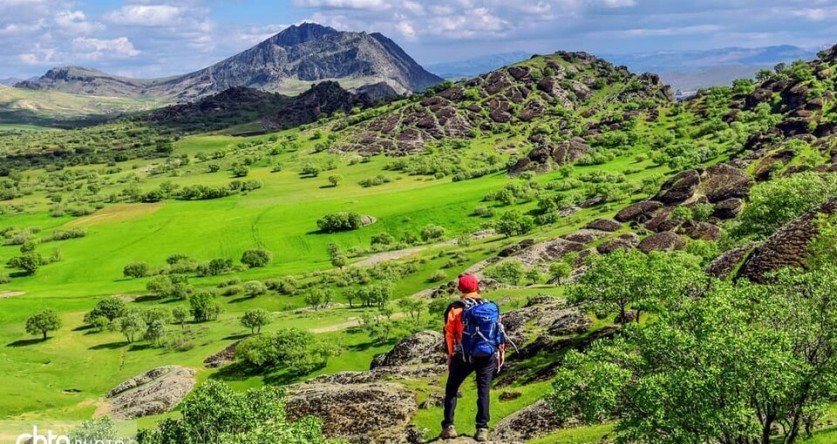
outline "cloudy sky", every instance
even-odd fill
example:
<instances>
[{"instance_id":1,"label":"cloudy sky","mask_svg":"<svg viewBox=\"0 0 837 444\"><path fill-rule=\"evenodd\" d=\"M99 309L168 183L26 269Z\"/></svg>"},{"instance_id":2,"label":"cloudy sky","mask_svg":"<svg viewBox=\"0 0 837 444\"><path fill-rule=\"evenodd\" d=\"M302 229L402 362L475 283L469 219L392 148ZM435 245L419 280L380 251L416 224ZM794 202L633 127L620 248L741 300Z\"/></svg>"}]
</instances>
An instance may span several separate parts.
<instances>
[{"instance_id":1,"label":"cloudy sky","mask_svg":"<svg viewBox=\"0 0 837 444\"><path fill-rule=\"evenodd\" d=\"M310 20L344 30L381 32L395 40L422 64L457 60L474 56L519 50L544 53L559 49L580 50L609 54L685 49L707 49L734 46L754 47L787 43L812 49L835 43L837 32L837 0L472 0L180 0L0 0L0 77L27 77L41 74L50 67L71 64L98 68L109 72L136 77L156 77L188 72L209 65L249 47L290 25Z\"/></svg>"}]
</instances>

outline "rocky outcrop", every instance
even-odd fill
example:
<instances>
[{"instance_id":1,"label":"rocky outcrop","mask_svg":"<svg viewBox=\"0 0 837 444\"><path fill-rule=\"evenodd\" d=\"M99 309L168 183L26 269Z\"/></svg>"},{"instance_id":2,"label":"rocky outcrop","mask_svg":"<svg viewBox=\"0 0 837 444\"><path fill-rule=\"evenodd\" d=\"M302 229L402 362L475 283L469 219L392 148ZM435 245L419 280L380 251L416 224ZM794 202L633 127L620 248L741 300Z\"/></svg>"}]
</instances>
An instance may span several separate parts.
<instances>
[{"instance_id":1,"label":"rocky outcrop","mask_svg":"<svg viewBox=\"0 0 837 444\"><path fill-rule=\"evenodd\" d=\"M693 239L696 239L710 241L715 241L719 239L721 235L721 228L709 222L691 222L691 221L682 225L679 232L688 236Z\"/></svg>"},{"instance_id":2,"label":"rocky outcrop","mask_svg":"<svg viewBox=\"0 0 837 444\"><path fill-rule=\"evenodd\" d=\"M441 333L434 331L422 331L409 336L399 342L388 352L374 358L371 369L424 364L444 364L446 360L443 347L444 339Z\"/></svg>"},{"instance_id":3,"label":"rocky outcrop","mask_svg":"<svg viewBox=\"0 0 837 444\"><path fill-rule=\"evenodd\" d=\"M123 382L108 393L109 413L114 419L131 419L168 412L177 406L186 395L191 391L195 384L195 370L177 366L166 366L154 369Z\"/></svg>"},{"instance_id":4,"label":"rocky outcrop","mask_svg":"<svg viewBox=\"0 0 837 444\"><path fill-rule=\"evenodd\" d=\"M231 344L220 351L208 357L203 361L204 365L208 368L215 368L223 366L230 362L234 359L236 349L240 342L241 341L236 341Z\"/></svg>"},{"instance_id":5,"label":"rocky outcrop","mask_svg":"<svg viewBox=\"0 0 837 444\"><path fill-rule=\"evenodd\" d=\"M516 259L521 261L525 265L529 267L540 266L545 266L551 262L562 258L569 253L584 250L584 244L564 239L559 238L549 241L535 244L512 256Z\"/></svg>"},{"instance_id":6,"label":"rocky outcrop","mask_svg":"<svg viewBox=\"0 0 837 444\"><path fill-rule=\"evenodd\" d=\"M688 170L677 174L665 182L662 186L660 191L654 199L668 205L677 204L683 202L692 197L700 182L700 174L695 170Z\"/></svg>"},{"instance_id":7,"label":"rocky outcrop","mask_svg":"<svg viewBox=\"0 0 837 444\"><path fill-rule=\"evenodd\" d=\"M592 320L577 307L568 306L565 301L548 296L540 296L529 300L525 307L507 312L503 315L502 320L508 336L517 343L521 343L534 339L526 335L546 334L550 337L581 333L587 331L592 324ZM526 329L527 324L535 325L547 331L541 333L536 329Z\"/></svg>"},{"instance_id":8,"label":"rocky outcrop","mask_svg":"<svg viewBox=\"0 0 837 444\"><path fill-rule=\"evenodd\" d=\"M727 278L734 271L735 271L742 262L753 249L754 244L750 243L731 249L723 253L709 263L706 268L706 272L713 277L723 280Z\"/></svg>"},{"instance_id":9,"label":"rocky outcrop","mask_svg":"<svg viewBox=\"0 0 837 444\"><path fill-rule=\"evenodd\" d=\"M817 209L806 214L798 219L787 223L766 240L763 244L756 248L739 270L738 277L743 277L755 282L766 282L770 273L786 267L805 267L809 254L808 245L818 234L816 219L819 214L832 215L837 209L837 199L832 199Z\"/></svg>"},{"instance_id":10,"label":"rocky outcrop","mask_svg":"<svg viewBox=\"0 0 837 444\"><path fill-rule=\"evenodd\" d=\"M603 218L599 218L587 224L585 228L597 230L601 231L612 232L619 230L621 228L622 224L612 219Z\"/></svg>"},{"instance_id":11,"label":"rocky outcrop","mask_svg":"<svg viewBox=\"0 0 837 444\"><path fill-rule=\"evenodd\" d=\"M390 383L337 385L331 384L306 384L290 388L285 407L288 419L293 422L313 415L323 420L323 432L330 437L346 439L355 442L373 443L406 442L409 433L408 427L417 408L415 397L403 385Z\"/></svg>"},{"instance_id":12,"label":"rocky outcrop","mask_svg":"<svg viewBox=\"0 0 837 444\"><path fill-rule=\"evenodd\" d=\"M713 210L712 216L721 219L731 219L736 217L743 207L743 201L738 198L731 198L720 201L716 204Z\"/></svg>"},{"instance_id":13,"label":"rocky outcrop","mask_svg":"<svg viewBox=\"0 0 837 444\"><path fill-rule=\"evenodd\" d=\"M635 247L639 244L639 239L637 235L633 233L625 233L615 238L607 240L596 247L597 252L601 254L608 254L620 249L627 251Z\"/></svg>"},{"instance_id":14,"label":"rocky outcrop","mask_svg":"<svg viewBox=\"0 0 837 444\"><path fill-rule=\"evenodd\" d=\"M624 222L635 221L641 223L647 222L649 220L653 217L656 211L664 206L661 202L653 200L645 200L630 205L622 209L616 214L615 219L620 222Z\"/></svg>"},{"instance_id":15,"label":"rocky outcrop","mask_svg":"<svg viewBox=\"0 0 837 444\"><path fill-rule=\"evenodd\" d=\"M563 236L563 239L584 244L588 244L609 234L607 232L591 229L582 229Z\"/></svg>"},{"instance_id":16,"label":"rocky outcrop","mask_svg":"<svg viewBox=\"0 0 837 444\"><path fill-rule=\"evenodd\" d=\"M531 405L506 417L497 424L493 433L492 439L505 443L510 442L524 442L547 435L567 426L565 422L558 418L549 406L542 399Z\"/></svg>"},{"instance_id":17,"label":"rocky outcrop","mask_svg":"<svg viewBox=\"0 0 837 444\"><path fill-rule=\"evenodd\" d=\"M679 236L673 232L667 231L653 234L643 239L636 248L646 253L653 251L663 251L680 250L685 248L685 241Z\"/></svg>"},{"instance_id":18,"label":"rocky outcrop","mask_svg":"<svg viewBox=\"0 0 837 444\"><path fill-rule=\"evenodd\" d=\"M745 171L726 164L716 164L706 169L700 188L703 193L711 203L718 202L732 198L742 198L748 196L750 189L754 183L752 178Z\"/></svg>"}]
</instances>

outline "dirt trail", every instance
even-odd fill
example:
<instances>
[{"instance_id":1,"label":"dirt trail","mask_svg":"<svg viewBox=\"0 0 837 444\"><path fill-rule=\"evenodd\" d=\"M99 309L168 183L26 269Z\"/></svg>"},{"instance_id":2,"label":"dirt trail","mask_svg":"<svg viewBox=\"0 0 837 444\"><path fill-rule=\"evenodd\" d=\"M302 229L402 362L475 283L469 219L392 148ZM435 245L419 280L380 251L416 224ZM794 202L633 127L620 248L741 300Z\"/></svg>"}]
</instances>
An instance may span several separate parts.
<instances>
[{"instance_id":1,"label":"dirt trail","mask_svg":"<svg viewBox=\"0 0 837 444\"><path fill-rule=\"evenodd\" d=\"M309 331L316 334L340 331L359 326L361 323L361 319L357 317L351 317L348 321L338 324L322 327L314 328ZM392 315L392 319L399 319L404 317L407 315L404 313L396 313Z\"/></svg>"},{"instance_id":2,"label":"dirt trail","mask_svg":"<svg viewBox=\"0 0 837 444\"><path fill-rule=\"evenodd\" d=\"M413 255L429 248L444 246L452 246L457 244L457 239L453 239L439 243L407 248L399 250L387 251L374 254L365 259L355 263L351 266L359 266L363 267L377 264L383 262L400 259ZM471 238L475 240L486 238L495 234L493 229L477 232L472 234Z\"/></svg>"},{"instance_id":3,"label":"dirt trail","mask_svg":"<svg viewBox=\"0 0 837 444\"><path fill-rule=\"evenodd\" d=\"M23 295L26 293L22 291L3 291L5 292L0 292L0 299L9 298Z\"/></svg>"}]
</instances>

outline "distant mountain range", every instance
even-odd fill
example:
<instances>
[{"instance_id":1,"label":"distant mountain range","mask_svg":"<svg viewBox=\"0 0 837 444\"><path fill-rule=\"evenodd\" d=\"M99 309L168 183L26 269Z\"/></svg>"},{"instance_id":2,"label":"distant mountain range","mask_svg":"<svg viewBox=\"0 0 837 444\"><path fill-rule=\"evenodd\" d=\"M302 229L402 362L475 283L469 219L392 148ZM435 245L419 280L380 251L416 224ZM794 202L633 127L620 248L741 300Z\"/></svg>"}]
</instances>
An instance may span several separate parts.
<instances>
[{"instance_id":1,"label":"distant mountain range","mask_svg":"<svg viewBox=\"0 0 837 444\"><path fill-rule=\"evenodd\" d=\"M494 54L476 57L458 61L440 63L425 65L428 70L448 80L456 80L474 77L497 69L501 67L513 64L529 58L534 54L522 51L513 52Z\"/></svg>"},{"instance_id":2,"label":"distant mountain range","mask_svg":"<svg viewBox=\"0 0 837 444\"><path fill-rule=\"evenodd\" d=\"M596 54L604 59L617 65L626 65L633 73L652 72L660 75L661 79L675 89L689 91L701 88L728 84L739 78L751 77L760 69L772 67L781 62L812 59L817 51L786 45L754 48L744 48L734 47L696 51L668 51L622 54ZM475 57L466 60L426 65L428 70L450 80L473 77L529 58L533 54L521 51Z\"/></svg>"},{"instance_id":3,"label":"distant mountain range","mask_svg":"<svg viewBox=\"0 0 837 444\"><path fill-rule=\"evenodd\" d=\"M389 87L380 90L390 90L400 94L421 91L441 81L441 78L425 70L395 43L380 33L344 32L313 23L292 26L251 48L211 66L188 74L160 79L135 79L116 76L93 69L73 66L53 68L40 78L15 84L19 88L39 90L57 90L76 94L125 97L162 97L181 102L187 102L218 93L233 87L245 87L292 94L304 91L313 83L324 80L338 80L344 88L356 88L382 83Z\"/></svg>"}]
</instances>

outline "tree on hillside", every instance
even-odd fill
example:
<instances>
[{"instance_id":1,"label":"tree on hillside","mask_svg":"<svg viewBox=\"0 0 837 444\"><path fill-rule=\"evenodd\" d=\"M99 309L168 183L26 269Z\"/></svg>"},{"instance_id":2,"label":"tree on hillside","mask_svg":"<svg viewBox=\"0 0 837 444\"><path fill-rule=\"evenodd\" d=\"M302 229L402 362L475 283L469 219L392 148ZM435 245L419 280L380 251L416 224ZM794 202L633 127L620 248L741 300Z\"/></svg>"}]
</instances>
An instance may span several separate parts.
<instances>
[{"instance_id":1,"label":"tree on hillside","mask_svg":"<svg viewBox=\"0 0 837 444\"><path fill-rule=\"evenodd\" d=\"M241 262L251 268L257 268L266 266L272 259L272 254L269 250L262 248L246 250L242 255Z\"/></svg>"},{"instance_id":2,"label":"tree on hillside","mask_svg":"<svg viewBox=\"0 0 837 444\"><path fill-rule=\"evenodd\" d=\"M210 380L197 387L183 403L180 409L180 418L164 418L155 428L141 430L137 438L141 444L193 444L210 443L249 444L263 442L271 442L321 444L328 442L321 432L321 421L308 417L292 423L287 421L284 403L284 392L282 388L269 385L239 393L223 383Z\"/></svg>"},{"instance_id":3,"label":"tree on hillside","mask_svg":"<svg viewBox=\"0 0 837 444\"><path fill-rule=\"evenodd\" d=\"M558 261L550 264L549 271L550 276L554 279L556 279L559 284L563 283L567 278L569 278L572 272L572 266L566 262L562 261Z\"/></svg>"},{"instance_id":4,"label":"tree on hillside","mask_svg":"<svg viewBox=\"0 0 837 444\"><path fill-rule=\"evenodd\" d=\"M92 325L94 320L100 317L104 317L109 322L111 322L123 315L126 309L126 304L122 299L115 297L109 297L99 301L93 309L84 316L84 324Z\"/></svg>"},{"instance_id":5,"label":"tree on hillside","mask_svg":"<svg viewBox=\"0 0 837 444\"><path fill-rule=\"evenodd\" d=\"M157 275L150 279L146 284L146 289L154 295L158 297L165 297L171 295L173 291L173 283L170 277L166 275Z\"/></svg>"},{"instance_id":6,"label":"tree on hillside","mask_svg":"<svg viewBox=\"0 0 837 444\"><path fill-rule=\"evenodd\" d=\"M641 311L656 311L663 306L675 303L681 298L695 294L705 289L705 277L699 265L699 259L688 254L662 253L652 253L647 255L637 250L619 250L596 258L591 268L579 278L577 282L568 288L568 297L570 301L587 305L598 313L611 313L615 311L619 313L618 320L623 324L631 320L627 312L629 305L636 310L636 323L640 320Z\"/></svg>"},{"instance_id":7,"label":"tree on hillside","mask_svg":"<svg viewBox=\"0 0 837 444\"><path fill-rule=\"evenodd\" d=\"M119 318L112 324L115 329L122 333L128 343L133 343L137 336L145 332L146 328L146 324L140 312L133 310L128 312L123 316Z\"/></svg>"},{"instance_id":8,"label":"tree on hillside","mask_svg":"<svg viewBox=\"0 0 837 444\"><path fill-rule=\"evenodd\" d=\"M58 315L54 310L48 309L31 316L27 320L25 326L25 331L32 335L36 335L41 334L44 341L47 339L47 335L49 331L55 331L61 328L62 322Z\"/></svg>"},{"instance_id":9,"label":"tree on hillside","mask_svg":"<svg viewBox=\"0 0 837 444\"><path fill-rule=\"evenodd\" d=\"M515 210L504 213L496 223L495 228L498 233L508 237L525 234L532 230L534 226L534 219L530 216L525 215L518 211Z\"/></svg>"},{"instance_id":10,"label":"tree on hillside","mask_svg":"<svg viewBox=\"0 0 837 444\"><path fill-rule=\"evenodd\" d=\"M196 322L205 322L217 319L222 310L220 304L215 300L215 296L209 292L204 291L191 295L189 298L189 302L192 314Z\"/></svg>"},{"instance_id":11,"label":"tree on hillside","mask_svg":"<svg viewBox=\"0 0 837 444\"><path fill-rule=\"evenodd\" d=\"M336 187L342 182L343 178L341 175L332 175L328 177L328 180L332 187Z\"/></svg>"},{"instance_id":12,"label":"tree on hillside","mask_svg":"<svg viewBox=\"0 0 837 444\"><path fill-rule=\"evenodd\" d=\"M718 283L705 297L687 298L660 311L659 318L646 326L633 324L626 327L624 336L608 341L597 341L587 353L568 352L547 401L561 418L575 417L589 423L617 418L618 442L649 442L672 443L690 442L749 443L794 443L818 418L837 393L837 267L831 264L806 273L786 270L778 274L776 283L765 285ZM777 442L773 434L777 428L782 436Z\"/></svg>"},{"instance_id":13,"label":"tree on hillside","mask_svg":"<svg viewBox=\"0 0 837 444\"><path fill-rule=\"evenodd\" d=\"M361 217L358 213L352 212L339 212L325 215L316 222L321 232L331 233L335 232L355 230L361 228L362 224Z\"/></svg>"},{"instance_id":14,"label":"tree on hillside","mask_svg":"<svg viewBox=\"0 0 837 444\"><path fill-rule=\"evenodd\" d=\"M252 334L258 334L263 326L270 324L272 320L272 315L267 311L263 309L253 309L245 312L240 319L241 324L245 327L250 329Z\"/></svg>"},{"instance_id":15,"label":"tree on hillside","mask_svg":"<svg viewBox=\"0 0 837 444\"><path fill-rule=\"evenodd\" d=\"M423 227L420 231L419 235L423 241L428 242L438 240L445 236L445 229L439 225L430 224Z\"/></svg>"},{"instance_id":16,"label":"tree on hillside","mask_svg":"<svg viewBox=\"0 0 837 444\"><path fill-rule=\"evenodd\" d=\"M348 262L348 258L345 255L339 254L338 255L332 256L330 261L332 266L337 268L341 270L346 266Z\"/></svg>"},{"instance_id":17,"label":"tree on hillside","mask_svg":"<svg viewBox=\"0 0 837 444\"><path fill-rule=\"evenodd\" d=\"M243 286L245 294L250 297L254 297L262 295L267 293L267 286L263 282L256 280L244 282Z\"/></svg>"},{"instance_id":18,"label":"tree on hillside","mask_svg":"<svg viewBox=\"0 0 837 444\"><path fill-rule=\"evenodd\" d=\"M185 328L185 324L189 316L189 310L182 306L177 306L172 309L172 317L175 322L181 326L181 330Z\"/></svg>"}]
</instances>

